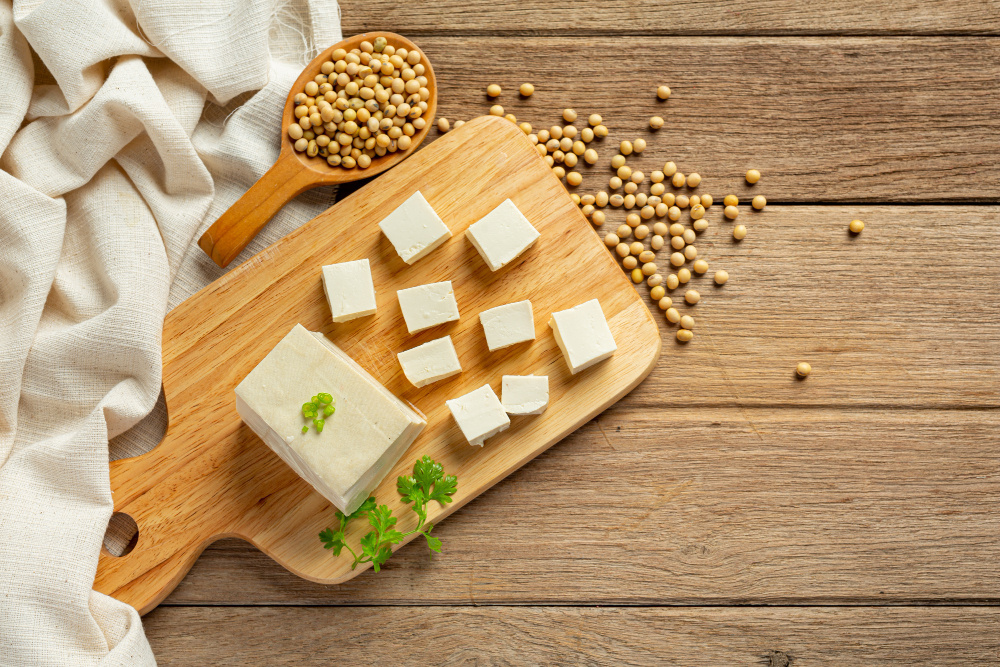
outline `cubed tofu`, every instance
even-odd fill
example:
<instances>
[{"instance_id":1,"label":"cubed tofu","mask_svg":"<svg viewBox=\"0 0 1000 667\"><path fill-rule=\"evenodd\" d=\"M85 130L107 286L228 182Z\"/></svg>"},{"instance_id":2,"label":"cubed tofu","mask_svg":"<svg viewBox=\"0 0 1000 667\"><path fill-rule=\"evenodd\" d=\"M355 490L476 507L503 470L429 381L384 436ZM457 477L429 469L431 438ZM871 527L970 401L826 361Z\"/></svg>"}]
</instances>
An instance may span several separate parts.
<instances>
[{"instance_id":1,"label":"cubed tofu","mask_svg":"<svg viewBox=\"0 0 1000 667\"><path fill-rule=\"evenodd\" d=\"M556 340L572 373L575 374L613 355L617 347L598 299L592 299L573 308L552 313L549 325L552 329Z\"/></svg>"},{"instance_id":2,"label":"cubed tofu","mask_svg":"<svg viewBox=\"0 0 1000 667\"><path fill-rule=\"evenodd\" d=\"M426 425L424 417L392 394L346 354L321 334L310 332L297 324L236 387L236 408L245 423L289 466L342 512L351 513L366 499ZM318 393L329 393L333 399L334 414L327 417L321 432L303 415L302 406Z\"/></svg>"},{"instance_id":3,"label":"cubed tofu","mask_svg":"<svg viewBox=\"0 0 1000 667\"><path fill-rule=\"evenodd\" d=\"M455 399L447 400L446 403L465 437L470 445L483 446L485 440L508 428L510 424L510 420L500 401L491 387L487 384L482 387Z\"/></svg>"},{"instance_id":4,"label":"cubed tofu","mask_svg":"<svg viewBox=\"0 0 1000 667\"><path fill-rule=\"evenodd\" d=\"M411 383L418 388L449 377L461 372L461 366L455 349L450 336L444 336L405 351L398 353L397 357L404 374Z\"/></svg>"},{"instance_id":5,"label":"cubed tofu","mask_svg":"<svg viewBox=\"0 0 1000 667\"><path fill-rule=\"evenodd\" d=\"M539 238L540 234L509 198L478 221L469 226L466 232L469 239L492 271L496 271L522 254Z\"/></svg>"},{"instance_id":6,"label":"cubed tofu","mask_svg":"<svg viewBox=\"0 0 1000 667\"><path fill-rule=\"evenodd\" d=\"M460 316L451 281L446 281L422 285L397 291L397 295L406 326L410 334L450 321L457 321Z\"/></svg>"},{"instance_id":7,"label":"cubed tofu","mask_svg":"<svg viewBox=\"0 0 1000 667\"><path fill-rule=\"evenodd\" d=\"M492 308L480 313L480 319L484 332L489 350L494 351L519 343L534 340L535 333L532 306L529 299Z\"/></svg>"},{"instance_id":8,"label":"cubed tofu","mask_svg":"<svg viewBox=\"0 0 1000 667\"><path fill-rule=\"evenodd\" d=\"M549 397L549 385L547 376L527 375L503 375L502 380L501 402L507 414L516 415L535 415L543 413L548 405Z\"/></svg>"},{"instance_id":9,"label":"cubed tofu","mask_svg":"<svg viewBox=\"0 0 1000 667\"><path fill-rule=\"evenodd\" d=\"M402 260L408 264L412 264L426 255L449 239L453 234L418 190L414 194L379 223L379 227L391 243Z\"/></svg>"},{"instance_id":10,"label":"cubed tofu","mask_svg":"<svg viewBox=\"0 0 1000 667\"><path fill-rule=\"evenodd\" d=\"M358 260L322 266L322 278L324 289L331 311L333 321L339 323L348 321L360 317L375 314L376 310L375 292L368 259Z\"/></svg>"}]
</instances>

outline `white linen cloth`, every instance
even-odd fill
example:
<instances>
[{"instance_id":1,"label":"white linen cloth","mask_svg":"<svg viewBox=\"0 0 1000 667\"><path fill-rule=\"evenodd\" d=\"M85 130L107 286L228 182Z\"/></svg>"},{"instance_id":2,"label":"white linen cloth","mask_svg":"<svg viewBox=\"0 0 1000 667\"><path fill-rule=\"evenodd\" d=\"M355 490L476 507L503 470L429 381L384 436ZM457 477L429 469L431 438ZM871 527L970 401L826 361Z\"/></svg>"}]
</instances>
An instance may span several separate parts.
<instances>
[{"instance_id":1,"label":"white linen cloth","mask_svg":"<svg viewBox=\"0 0 1000 667\"><path fill-rule=\"evenodd\" d=\"M0 665L155 665L135 609L91 590L100 549L112 510L107 461L149 450L163 433L163 405L137 428L125 433L152 410L160 395L162 322L167 309L223 273L195 245L201 233L274 162L279 144L280 112L293 79L318 50L341 39L337 0L0 0ZM287 206L234 265L322 211L333 202L331 189L313 191Z\"/></svg>"}]
</instances>

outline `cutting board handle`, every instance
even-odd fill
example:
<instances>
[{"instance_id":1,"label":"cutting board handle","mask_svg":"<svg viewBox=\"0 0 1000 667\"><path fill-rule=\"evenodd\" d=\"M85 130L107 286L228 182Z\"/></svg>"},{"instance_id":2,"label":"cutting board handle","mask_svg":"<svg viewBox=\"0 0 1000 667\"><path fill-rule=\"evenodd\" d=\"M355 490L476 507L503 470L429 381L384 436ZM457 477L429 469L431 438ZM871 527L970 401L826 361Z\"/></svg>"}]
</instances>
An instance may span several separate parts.
<instances>
[{"instance_id":1,"label":"cutting board handle","mask_svg":"<svg viewBox=\"0 0 1000 667\"><path fill-rule=\"evenodd\" d=\"M155 607L181 581L201 552L213 541L227 535L214 533L215 526L204 520L204 515L210 513L210 507L218 498L198 498L197 479L188 479L193 468L185 460L198 450L188 437L179 435L180 429L169 428L160 445L150 452L136 457L110 462L110 478L115 512L126 513L135 520L139 531L133 550L118 558L102 547L93 589L127 602L143 614ZM192 516L202 516L202 521L190 521Z\"/></svg>"},{"instance_id":2,"label":"cutting board handle","mask_svg":"<svg viewBox=\"0 0 1000 667\"><path fill-rule=\"evenodd\" d=\"M242 251L276 213L291 199L304 191L324 184L324 180L314 171L304 166L294 153L283 151L272 167L242 196L212 224L199 240L199 245L216 264L224 268Z\"/></svg>"}]
</instances>

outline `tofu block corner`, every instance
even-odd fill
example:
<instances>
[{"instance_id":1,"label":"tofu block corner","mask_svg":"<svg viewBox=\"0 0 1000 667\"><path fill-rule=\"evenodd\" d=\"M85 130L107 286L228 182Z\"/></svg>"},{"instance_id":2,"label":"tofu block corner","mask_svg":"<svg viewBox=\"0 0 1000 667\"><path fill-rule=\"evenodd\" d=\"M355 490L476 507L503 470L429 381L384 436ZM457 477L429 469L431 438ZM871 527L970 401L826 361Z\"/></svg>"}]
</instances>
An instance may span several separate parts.
<instances>
[{"instance_id":1,"label":"tofu block corner","mask_svg":"<svg viewBox=\"0 0 1000 667\"><path fill-rule=\"evenodd\" d=\"M322 266L322 281L334 323L340 323L376 313L376 304L375 291L371 274L369 260L364 259Z\"/></svg>"},{"instance_id":2,"label":"tofu block corner","mask_svg":"<svg viewBox=\"0 0 1000 667\"><path fill-rule=\"evenodd\" d=\"M408 264L412 264L428 254L450 238L452 233L424 197L422 193L418 190L378 224L380 229L390 242L401 259Z\"/></svg>"},{"instance_id":3,"label":"tofu block corner","mask_svg":"<svg viewBox=\"0 0 1000 667\"><path fill-rule=\"evenodd\" d=\"M538 240L540 234L510 199L508 198L480 220L470 225L466 232L467 236L492 271L496 271L522 254Z\"/></svg>"},{"instance_id":4,"label":"tofu block corner","mask_svg":"<svg viewBox=\"0 0 1000 667\"><path fill-rule=\"evenodd\" d=\"M510 425L510 420L499 399L491 386L487 384L458 398L447 400L446 403L464 436L470 445L483 446L485 440L507 429Z\"/></svg>"},{"instance_id":5,"label":"tofu block corner","mask_svg":"<svg viewBox=\"0 0 1000 667\"><path fill-rule=\"evenodd\" d=\"M611 357L616 351L617 347L598 299L593 299L566 310L553 312L549 324L553 331L557 343L564 356L571 373L575 374L590 367L599 362Z\"/></svg>"}]
</instances>

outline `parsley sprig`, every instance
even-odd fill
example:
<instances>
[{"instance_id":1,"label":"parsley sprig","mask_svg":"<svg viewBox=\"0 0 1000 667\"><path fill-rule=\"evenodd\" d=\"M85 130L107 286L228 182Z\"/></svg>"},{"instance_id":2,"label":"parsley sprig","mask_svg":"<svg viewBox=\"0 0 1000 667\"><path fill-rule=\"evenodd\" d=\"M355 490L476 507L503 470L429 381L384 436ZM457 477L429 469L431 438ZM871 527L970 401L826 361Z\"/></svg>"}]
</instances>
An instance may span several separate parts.
<instances>
[{"instance_id":1,"label":"parsley sprig","mask_svg":"<svg viewBox=\"0 0 1000 667\"><path fill-rule=\"evenodd\" d=\"M442 466L427 455L415 462L412 475L397 477L397 489L404 503L411 504L411 508L418 516L417 526L411 531L403 533L395 529L397 519L387 505L378 505L374 496L370 497L353 513L346 515L339 511L335 514L340 524L337 529L327 528L319 534L320 541L338 557L345 547L353 558L352 570L360 564L371 562L376 573L392 555L392 545L399 544L410 535L419 534L425 537L428 547L432 553L440 553L442 548L441 540L431 534L434 525L426 524L427 504L431 501L436 501L443 506L452 501L452 497L457 490L457 478L453 475L445 475ZM352 519L366 517L372 529L361 539L358 552L345 542L345 528Z\"/></svg>"}]
</instances>

